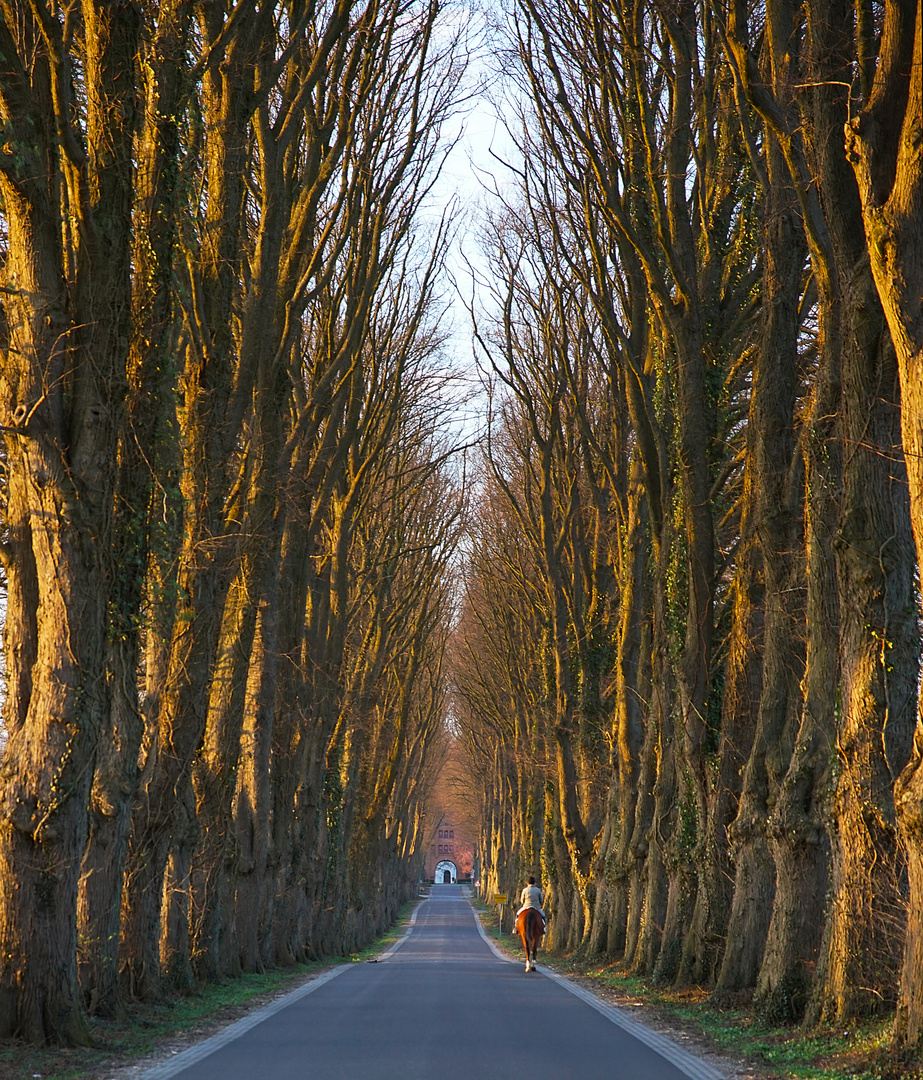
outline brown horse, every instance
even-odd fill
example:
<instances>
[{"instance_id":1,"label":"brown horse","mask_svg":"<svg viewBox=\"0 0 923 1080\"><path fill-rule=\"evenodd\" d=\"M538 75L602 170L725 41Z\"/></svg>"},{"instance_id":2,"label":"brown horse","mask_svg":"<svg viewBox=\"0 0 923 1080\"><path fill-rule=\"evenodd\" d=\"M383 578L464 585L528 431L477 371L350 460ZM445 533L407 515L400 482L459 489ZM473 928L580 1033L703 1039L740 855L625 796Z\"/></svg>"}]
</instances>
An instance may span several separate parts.
<instances>
[{"instance_id":1,"label":"brown horse","mask_svg":"<svg viewBox=\"0 0 923 1080\"><path fill-rule=\"evenodd\" d=\"M526 957L526 972L537 970L536 961L536 951L543 938L544 932L544 921L539 911L534 908L525 908L517 915L516 928L522 940Z\"/></svg>"}]
</instances>

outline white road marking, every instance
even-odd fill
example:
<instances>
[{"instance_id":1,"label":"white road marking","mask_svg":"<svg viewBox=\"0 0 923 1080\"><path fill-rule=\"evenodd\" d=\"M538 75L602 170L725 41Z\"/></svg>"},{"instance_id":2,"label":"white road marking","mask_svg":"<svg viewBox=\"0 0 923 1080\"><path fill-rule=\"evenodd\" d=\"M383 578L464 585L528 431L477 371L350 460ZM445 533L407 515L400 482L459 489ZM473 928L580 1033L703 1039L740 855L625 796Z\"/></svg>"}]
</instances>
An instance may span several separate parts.
<instances>
[{"instance_id":1,"label":"white road marking","mask_svg":"<svg viewBox=\"0 0 923 1080\"><path fill-rule=\"evenodd\" d=\"M425 899L415 907L403 936L385 952L380 955L377 959L380 961L386 960L405 944L414 928L418 914L421 908L429 901Z\"/></svg>"},{"instance_id":2,"label":"white road marking","mask_svg":"<svg viewBox=\"0 0 923 1080\"><path fill-rule=\"evenodd\" d=\"M474 918L475 924L481 937L486 943L496 958L505 963L518 963L518 961L511 958L502 953L493 941L487 934L476 911L472 904L471 909ZM470 894L467 898L470 906Z\"/></svg>"},{"instance_id":3,"label":"white road marking","mask_svg":"<svg viewBox=\"0 0 923 1080\"><path fill-rule=\"evenodd\" d=\"M679 1069L691 1080L726 1080L725 1075L713 1066L701 1060L665 1036L652 1030L633 1018L626 1015L621 1009L604 1001L591 992L562 976L542 967L541 973L560 984L567 990L585 1002L613 1023L622 1028Z\"/></svg>"},{"instance_id":4,"label":"white road marking","mask_svg":"<svg viewBox=\"0 0 923 1080\"><path fill-rule=\"evenodd\" d=\"M169 1060L141 1074L138 1080L168 1080L228 1044L271 1016L304 997L347 970L350 964L343 964L314 979L255 1012L229 1025L217 1034L190 1048L177 1054ZM379 956L377 960L384 960L390 957L406 942L414 928L422 902L414 910L403 936L384 953Z\"/></svg>"},{"instance_id":5,"label":"white road marking","mask_svg":"<svg viewBox=\"0 0 923 1080\"><path fill-rule=\"evenodd\" d=\"M231 1024L215 1035L177 1054L169 1060L141 1074L140 1080L168 1080L228 1044L271 1016L318 989L323 985L348 970L350 965L343 964L328 971L311 981L301 986L266 1006Z\"/></svg>"},{"instance_id":6,"label":"white road marking","mask_svg":"<svg viewBox=\"0 0 923 1080\"><path fill-rule=\"evenodd\" d=\"M594 994L563 976L542 967L536 970L582 1000L611 1022L623 1029L679 1069L691 1080L726 1080L724 1074L711 1065L701 1060L665 1036L653 1031L618 1008L606 1002ZM473 906L472 911L479 932L497 958L507 963L519 962L504 955L487 935Z\"/></svg>"}]
</instances>

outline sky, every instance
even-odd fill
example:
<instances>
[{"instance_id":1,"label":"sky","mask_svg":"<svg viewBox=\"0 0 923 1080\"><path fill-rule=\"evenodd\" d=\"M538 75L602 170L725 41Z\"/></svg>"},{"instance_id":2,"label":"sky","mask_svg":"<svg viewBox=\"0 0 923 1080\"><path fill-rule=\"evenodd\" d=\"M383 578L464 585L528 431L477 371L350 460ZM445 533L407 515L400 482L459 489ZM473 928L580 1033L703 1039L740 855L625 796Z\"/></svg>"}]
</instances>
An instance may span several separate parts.
<instances>
[{"instance_id":1,"label":"sky","mask_svg":"<svg viewBox=\"0 0 923 1080\"><path fill-rule=\"evenodd\" d=\"M508 185L513 175L502 164L503 159L514 159L513 147L493 104L484 89L490 83L490 98L499 98L496 81L491 79L490 56L485 45L486 33L475 28L474 35L481 39L480 51L473 56L467 80L473 91L471 98L462 105L451 123L444 125L442 134L446 143L457 140L446 161L432 194L434 208L458 207L458 230L447 263L449 309L447 316L452 326L448 347L448 358L454 368L462 372L473 393L461 424L461 433L466 440L474 438L486 422L486 401L474 356L472 319L468 309L474 295L475 308L479 306L474 279L487 280L489 275L480 247L480 237L486 210L495 200L494 191ZM473 23L483 27L484 16L471 12Z\"/></svg>"}]
</instances>

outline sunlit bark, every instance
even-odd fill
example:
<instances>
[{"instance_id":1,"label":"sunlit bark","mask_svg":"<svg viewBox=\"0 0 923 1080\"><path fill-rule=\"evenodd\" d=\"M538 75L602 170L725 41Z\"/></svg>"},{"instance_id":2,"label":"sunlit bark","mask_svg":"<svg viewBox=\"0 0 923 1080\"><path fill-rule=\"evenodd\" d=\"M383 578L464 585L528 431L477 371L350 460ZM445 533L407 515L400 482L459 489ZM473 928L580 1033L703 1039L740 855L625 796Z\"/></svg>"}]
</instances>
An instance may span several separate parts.
<instances>
[{"instance_id":1,"label":"sunlit bark","mask_svg":"<svg viewBox=\"0 0 923 1080\"><path fill-rule=\"evenodd\" d=\"M857 175L871 267L897 355L901 387L901 427L909 484L911 516L919 563L923 558L923 320L920 301L923 290L923 245L920 232L923 219L923 37L920 3L887 3L878 65L867 104L846 130L847 151ZM909 884L909 915L895 1031L898 1041L910 1046L923 1045L923 994L918 974L923 964L923 839L923 726L918 718L912 759L897 781L895 795L899 825L908 860Z\"/></svg>"},{"instance_id":2,"label":"sunlit bark","mask_svg":"<svg viewBox=\"0 0 923 1080\"><path fill-rule=\"evenodd\" d=\"M8 233L4 264L5 349L0 397L7 451L8 513L12 544L3 553L9 579L6 717L10 736L2 766L0 850L0 950L7 959L0 977L0 1033L33 1040L82 1041L87 1038L77 986L76 913L79 870L87 833L87 811L95 752L111 710L106 678L109 605L116 567L110 562L118 437L125 400L131 308L130 239L135 71L139 24L136 10L84 3L80 31L85 52L79 82L72 69L73 30L67 36L60 15L42 4L6 6L0 16L0 102L11 150L3 155L0 182ZM77 94L85 111L79 123L70 95Z\"/></svg>"}]
</instances>

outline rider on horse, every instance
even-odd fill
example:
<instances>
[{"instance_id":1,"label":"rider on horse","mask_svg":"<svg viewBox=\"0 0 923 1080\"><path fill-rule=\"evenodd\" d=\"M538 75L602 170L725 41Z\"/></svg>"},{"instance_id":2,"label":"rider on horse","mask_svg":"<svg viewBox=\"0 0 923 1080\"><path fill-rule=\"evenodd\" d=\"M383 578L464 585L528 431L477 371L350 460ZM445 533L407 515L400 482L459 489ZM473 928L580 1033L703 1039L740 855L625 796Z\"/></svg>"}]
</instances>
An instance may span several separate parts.
<instances>
[{"instance_id":1,"label":"rider on horse","mask_svg":"<svg viewBox=\"0 0 923 1080\"><path fill-rule=\"evenodd\" d=\"M517 915L528 908L533 908L537 909L543 920L543 927L546 921L544 911L542 910L543 896L541 889L536 885L534 876L528 877L528 884L523 888L520 899L521 906Z\"/></svg>"}]
</instances>

